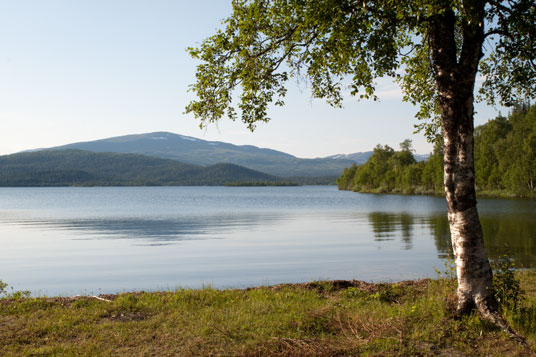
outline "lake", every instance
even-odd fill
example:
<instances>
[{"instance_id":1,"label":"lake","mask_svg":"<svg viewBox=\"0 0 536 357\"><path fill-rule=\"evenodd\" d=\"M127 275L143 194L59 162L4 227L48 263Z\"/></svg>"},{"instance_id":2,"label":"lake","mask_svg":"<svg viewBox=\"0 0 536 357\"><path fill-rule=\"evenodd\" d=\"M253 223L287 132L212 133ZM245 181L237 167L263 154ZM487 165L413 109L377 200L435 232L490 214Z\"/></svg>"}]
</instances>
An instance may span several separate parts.
<instances>
[{"instance_id":1,"label":"lake","mask_svg":"<svg viewBox=\"0 0 536 357\"><path fill-rule=\"evenodd\" d=\"M435 269L443 270L451 252L445 200L440 197L362 194L338 190L333 186L305 186L301 187L170 187L0 188L0 279L17 289L29 290L36 295L63 295L112 293L136 290L161 290L192 287L236 288L290 282L304 282L321 279L354 279L370 281L394 281L437 276ZM536 268L536 200L481 198L478 204L489 256L494 259L507 253L515 258L519 267Z\"/></svg>"}]
</instances>

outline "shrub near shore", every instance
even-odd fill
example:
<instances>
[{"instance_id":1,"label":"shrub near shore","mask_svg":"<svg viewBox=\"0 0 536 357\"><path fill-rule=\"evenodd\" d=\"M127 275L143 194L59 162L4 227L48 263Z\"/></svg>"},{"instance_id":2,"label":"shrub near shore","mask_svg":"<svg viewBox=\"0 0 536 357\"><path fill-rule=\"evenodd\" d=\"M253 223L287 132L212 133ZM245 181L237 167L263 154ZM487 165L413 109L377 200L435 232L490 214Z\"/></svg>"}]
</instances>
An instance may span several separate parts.
<instances>
[{"instance_id":1,"label":"shrub near shore","mask_svg":"<svg viewBox=\"0 0 536 357\"><path fill-rule=\"evenodd\" d=\"M356 281L332 281L282 285L238 290L219 290L208 288L199 290L181 289L172 292L134 293L102 296L98 299L91 297L63 298L25 298L20 293L0 299L0 354L9 356L28 355L318 355L352 355L361 354L406 355L470 354L479 355L530 355L529 349L474 315L457 321L452 315L455 298L455 282L450 276L439 279L375 284ZM527 338L529 346L536 347L536 271L516 272L526 297L516 307L505 305L504 314L514 329Z\"/></svg>"}]
</instances>

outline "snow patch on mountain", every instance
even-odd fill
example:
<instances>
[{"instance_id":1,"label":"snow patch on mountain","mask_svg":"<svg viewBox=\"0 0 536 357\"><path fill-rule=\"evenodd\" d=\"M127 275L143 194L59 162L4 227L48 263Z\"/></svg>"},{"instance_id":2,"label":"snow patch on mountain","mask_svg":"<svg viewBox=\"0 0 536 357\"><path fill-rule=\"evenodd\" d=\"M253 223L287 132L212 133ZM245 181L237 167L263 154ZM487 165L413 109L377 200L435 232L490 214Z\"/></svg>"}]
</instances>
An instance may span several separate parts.
<instances>
[{"instance_id":1,"label":"snow patch on mountain","mask_svg":"<svg viewBox=\"0 0 536 357\"><path fill-rule=\"evenodd\" d=\"M179 135L182 139L192 141L194 142L199 140L198 139L190 137Z\"/></svg>"},{"instance_id":2,"label":"snow patch on mountain","mask_svg":"<svg viewBox=\"0 0 536 357\"><path fill-rule=\"evenodd\" d=\"M328 158L335 159L347 158L349 156L346 154L339 154L331 156Z\"/></svg>"}]
</instances>

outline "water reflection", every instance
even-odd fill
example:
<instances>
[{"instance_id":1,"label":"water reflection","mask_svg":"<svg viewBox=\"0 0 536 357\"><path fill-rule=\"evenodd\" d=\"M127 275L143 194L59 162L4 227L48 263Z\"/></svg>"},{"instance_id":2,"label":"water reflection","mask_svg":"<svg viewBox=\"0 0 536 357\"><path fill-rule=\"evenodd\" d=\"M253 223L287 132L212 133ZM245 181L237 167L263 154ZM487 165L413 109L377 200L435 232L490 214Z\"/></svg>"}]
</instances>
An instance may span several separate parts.
<instances>
[{"instance_id":1,"label":"water reflection","mask_svg":"<svg viewBox=\"0 0 536 357\"><path fill-rule=\"evenodd\" d=\"M149 245L171 244L188 240L218 239L222 233L229 233L235 230L247 230L274 224L281 220L297 219L281 214L228 214L219 215L161 218L109 218L40 220L40 219L13 221L19 225L51 230L58 229L70 231L79 239L133 239L140 240ZM525 215L482 215L481 220L484 233L486 247L490 259L497 259L507 254L513 257L519 267L536 267L536 221ZM366 217L373 235L373 240L377 242L387 242L399 239L403 243L400 250L412 250L416 226L420 225L428 228L435 245L438 258L450 260L453 256L448 221L445 214L436 214L423 217L405 213L371 212ZM353 216L355 220L364 218Z\"/></svg>"},{"instance_id":2,"label":"water reflection","mask_svg":"<svg viewBox=\"0 0 536 357\"><path fill-rule=\"evenodd\" d=\"M78 239L120 239L139 240L145 245L165 245L190 240L218 239L222 233L228 233L234 230L253 229L257 226L271 224L284 218L279 215L266 214L261 216L256 214L229 214L225 215L187 216L164 218L95 218L73 219L31 219L12 221L10 223L31 228L68 231Z\"/></svg>"},{"instance_id":3,"label":"water reflection","mask_svg":"<svg viewBox=\"0 0 536 357\"><path fill-rule=\"evenodd\" d=\"M497 215L494 214L490 215L482 215L480 218L484 235L485 244L488 255L491 261L502 257L506 254L515 259L517 267L524 268L532 268L536 267L536 221L530 215L522 214L515 215L509 214ZM449 259L453 256L448 221L445 215L436 215L425 218L424 221L429 227L434 240L439 257Z\"/></svg>"},{"instance_id":4,"label":"water reflection","mask_svg":"<svg viewBox=\"0 0 536 357\"><path fill-rule=\"evenodd\" d=\"M263 230L270 226L280 225L284 222L302 222L304 231L313 221L328 224L334 218L329 215L316 214L258 213L235 213L229 212L225 214L195 215L187 216L183 215L164 217L133 217L71 218L43 219L27 218L9 219L5 214L0 223L8 223L31 228L69 231L74 239L122 239L137 240L136 244L149 245L168 245L184 241L229 238L235 232L251 231L256 229ZM428 236L433 240L438 259L452 259L453 255L448 222L446 214L436 213L430 215L376 211L368 214L340 213L335 216L345 218L345 222L366 223L370 228L368 239L388 245L398 240L402 243L399 250L410 251L415 249L414 244L416 234ZM529 213L499 215L495 212L487 212L480 217L484 233L485 245L490 259L498 259L506 254L514 258L518 267L532 268L536 267L536 219ZM357 228L349 226L347 228L341 227L339 234ZM359 232L355 239L363 239L365 232Z\"/></svg>"},{"instance_id":5,"label":"water reflection","mask_svg":"<svg viewBox=\"0 0 536 357\"><path fill-rule=\"evenodd\" d=\"M532 219L526 215L503 215L499 216L493 215L481 217L481 221L484 233L485 242L489 257L493 260L502 257L505 253L514 258L518 267L532 268L536 266L536 220Z\"/></svg>"},{"instance_id":6,"label":"water reflection","mask_svg":"<svg viewBox=\"0 0 536 357\"><path fill-rule=\"evenodd\" d=\"M439 214L431 215L422 219L421 223L429 227L431 236L433 237L434 241L437 251L438 257L444 259L453 259L453 252L451 243L449 223L448 224L447 213L444 214Z\"/></svg>"},{"instance_id":7,"label":"water reflection","mask_svg":"<svg viewBox=\"0 0 536 357\"><path fill-rule=\"evenodd\" d=\"M495 260L502 257L506 254L515 259L517 267L531 268L536 267L536 221L531 214L504 214L500 215L487 213L480 216L481 222L484 234L485 244L489 258ZM418 225L428 228L430 236L434 241L438 258L443 259L452 259L453 255L447 214L432 214L424 217L405 213L372 212L368 216L368 221L374 236L374 242L393 241L399 237L403 243L402 250L412 250L415 236L414 228Z\"/></svg>"},{"instance_id":8,"label":"water reflection","mask_svg":"<svg viewBox=\"0 0 536 357\"><path fill-rule=\"evenodd\" d=\"M399 231L401 234L401 240L404 244L402 248L404 250L411 250L413 247L412 243L414 220L414 216L406 213L399 214L382 212L373 212L367 215L373 232L375 241L387 241L394 240Z\"/></svg>"},{"instance_id":9,"label":"water reflection","mask_svg":"<svg viewBox=\"0 0 536 357\"><path fill-rule=\"evenodd\" d=\"M392 281L436 276L435 270L452 255L445 199L422 196L370 195L339 191L333 187L264 188L183 187L179 188L100 188L0 189L0 277L18 289L42 290L49 294L73 294L100 289L111 292L136 289L158 289L176 286L200 287L206 282L218 287L240 287L287 282L301 282L313 279L356 279L374 281ZM522 267L536 267L536 200L480 200L479 207L489 256L494 259L508 252Z\"/></svg>"}]
</instances>

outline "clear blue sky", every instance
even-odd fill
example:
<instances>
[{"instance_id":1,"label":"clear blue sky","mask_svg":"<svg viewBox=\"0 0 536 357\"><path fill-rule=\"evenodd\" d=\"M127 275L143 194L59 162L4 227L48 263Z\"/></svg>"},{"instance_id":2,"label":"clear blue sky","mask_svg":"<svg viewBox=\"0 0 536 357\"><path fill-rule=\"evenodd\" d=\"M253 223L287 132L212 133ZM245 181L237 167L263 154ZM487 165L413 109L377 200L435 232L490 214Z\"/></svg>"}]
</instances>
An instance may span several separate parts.
<instances>
[{"instance_id":1,"label":"clear blue sky","mask_svg":"<svg viewBox=\"0 0 536 357\"><path fill-rule=\"evenodd\" d=\"M412 135L416 108L403 102L397 86L388 81L381 81L379 87L380 102L360 102L349 96L343 109L333 109L321 100L311 98L308 86L291 83L285 107L271 110L271 123L260 124L254 133L249 132L242 123L223 120L205 130L200 130L197 120L184 114L184 108L192 97L187 91L189 84L193 83L196 64L184 50L189 46L195 46L220 27L220 21L229 15L231 0L0 0L0 155L29 149L130 134L157 131L168 131L205 139L273 148L301 157L315 157L370 150L379 143L395 147L406 138L412 139L417 153L428 153L432 148L420 134ZM481 124L497 115L495 109L477 105L476 125Z\"/></svg>"}]
</instances>

